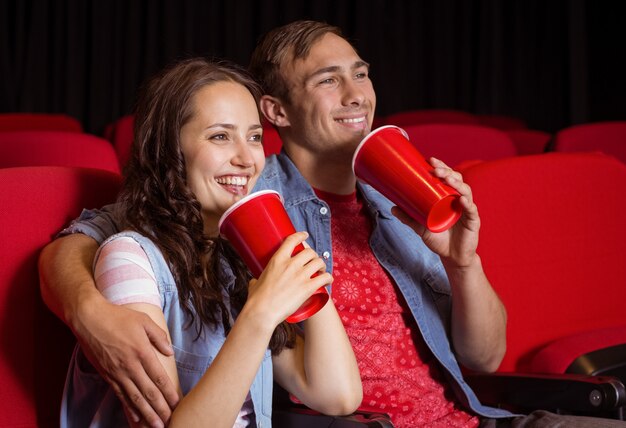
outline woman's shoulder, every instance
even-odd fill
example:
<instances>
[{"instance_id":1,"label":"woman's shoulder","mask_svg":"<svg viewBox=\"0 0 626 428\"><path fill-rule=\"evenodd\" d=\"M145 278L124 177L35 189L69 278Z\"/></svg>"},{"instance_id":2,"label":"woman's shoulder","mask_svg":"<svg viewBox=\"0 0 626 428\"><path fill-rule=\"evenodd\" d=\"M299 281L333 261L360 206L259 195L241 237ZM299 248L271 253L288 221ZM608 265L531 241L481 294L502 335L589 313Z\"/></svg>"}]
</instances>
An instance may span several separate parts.
<instances>
[{"instance_id":1,"label":"woman's shoulder","mask_svg":"<svg viewBox=\"0 0 626 428\"><path fill-rule=\"evenodd\" d=\"M160 249L151 239L140 233L130 230L126 230L111 236L100 246L96 255L95 261L114 252L128 252L136 254L137 257L141 257L146 259L160 282L169 283L173 282L168 264Z\"/></svg>"}]
</instances>

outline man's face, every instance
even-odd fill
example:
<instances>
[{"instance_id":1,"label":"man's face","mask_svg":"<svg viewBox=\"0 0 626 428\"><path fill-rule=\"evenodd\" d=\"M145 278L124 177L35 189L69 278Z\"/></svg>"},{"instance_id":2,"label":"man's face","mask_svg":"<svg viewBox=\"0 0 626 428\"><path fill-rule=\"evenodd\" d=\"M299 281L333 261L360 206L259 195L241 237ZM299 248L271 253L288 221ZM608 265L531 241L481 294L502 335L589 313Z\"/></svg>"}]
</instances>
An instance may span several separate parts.
<instances>
[{"instance_id":1,"label":"man's face","mask_svg":"<svg viewBox=\"0 0 626 428\"><path fill-rule=\"evenodd\" d=\"M335 34L327 33L313 45L307 57L284 65L281 71L285 77L289 90L289 99L284 106L291 129L294 144L305 145L310 152L317 153L331 152L351 156L359 142L370 131L376 102L376 97L369 75L369 65L362 60L348 42Z\"/></svg>"}]
</instances>

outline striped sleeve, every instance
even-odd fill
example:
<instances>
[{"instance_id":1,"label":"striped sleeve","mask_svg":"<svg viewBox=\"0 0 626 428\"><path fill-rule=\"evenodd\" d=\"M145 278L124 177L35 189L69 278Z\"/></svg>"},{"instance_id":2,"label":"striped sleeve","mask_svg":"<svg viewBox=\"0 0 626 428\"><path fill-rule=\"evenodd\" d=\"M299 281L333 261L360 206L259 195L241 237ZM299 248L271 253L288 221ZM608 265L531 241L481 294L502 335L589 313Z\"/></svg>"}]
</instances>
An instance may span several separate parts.
<instances>
[{"instance_id":1,"label":"striped sleeve","mask_svg":"<svg viewBox=\"0 0 626 428\"><path fill-rule=\"evenodd\" d=\"M133 239L129 237L119 237L108 242L101 248L94 269L94 274L96 285L105 298L111 302L120 305L131 303L148 303L161 307L161 300L155 276L146 254L140 245Z\"/></svg>"}]
</instances>

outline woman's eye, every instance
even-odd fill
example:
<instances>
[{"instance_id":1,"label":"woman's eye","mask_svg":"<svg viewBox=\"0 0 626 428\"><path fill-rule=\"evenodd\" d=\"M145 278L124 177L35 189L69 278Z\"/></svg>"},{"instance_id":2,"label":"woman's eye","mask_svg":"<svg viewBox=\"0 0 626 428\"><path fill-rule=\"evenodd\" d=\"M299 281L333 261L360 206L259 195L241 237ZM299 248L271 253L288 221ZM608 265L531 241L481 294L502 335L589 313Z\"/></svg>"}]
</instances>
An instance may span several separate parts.
<instances>
[{"instance_id":1,"label":"woman's eye","mask_svg":"<svg viewBox=\"0 0 626 428\"><path fill-rule=\"evenodd\" d=\"M262 135L260 134L255 134L250 137L250 141L257 142L261 142L262 140Z\"/></svg>"},{"instance_id":2,"label":"woman's eye","mask_svg":"<svg viewBox=\"0 0 626 428\"><path fill-rule=\"evenodd\" d=\"M211 140L215 140L222 141L227 139L227 135L222 133L223 134L216 134L211 136L210 138Z\"/></svg>"}]
</instances>

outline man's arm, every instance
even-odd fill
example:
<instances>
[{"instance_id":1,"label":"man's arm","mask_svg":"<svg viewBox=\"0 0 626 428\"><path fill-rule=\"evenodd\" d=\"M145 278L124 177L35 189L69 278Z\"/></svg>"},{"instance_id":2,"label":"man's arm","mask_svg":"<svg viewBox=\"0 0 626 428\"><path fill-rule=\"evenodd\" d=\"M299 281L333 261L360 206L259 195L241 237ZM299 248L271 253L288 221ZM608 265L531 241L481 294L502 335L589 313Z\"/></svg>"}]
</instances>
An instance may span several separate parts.
<instances>
[{"instance_id":1,"label":"man's arm","mask_svg":"<svg viewBox=\"0 0 626 428\"><path fill-rule=\"evenodd\" d=\"M434 169L433 173L458 191L461 195L460 202L463 212L459 221L449 230L439 233L433 233L410 218L396 206L392 212L403 222L411 227L420 235L427 246L440 256L452 287L452 343L459 362L468 368L479 371L493 372L497 369L504 356L506 348L506 310L488 280L483 270L480 258L476 252L480 225L478 210L473 200L471 189L463 180L461 174L451 169L438 159L431 159Z\"/></svg>"},{"instance_id":2,"label":"man's arm","mask_svg":"<svg viewBox=\"0 0 626 428\"><path fill-rule=\"evenodd\" d=\"M98 245L94 239L80 233L76 233L55 240L43 249L40 257L39 267L42 298L50 309L71 328L89 360L110 384L133 418L139 421L139 415L152 426L163 426L171 414L171 410L178 402L177 392L153 351L152 344L165 355L173 355L166 333L153 322L146 314L109 303L96 289L93 277L92 264Z\"/></svg>"}]
</instances>

